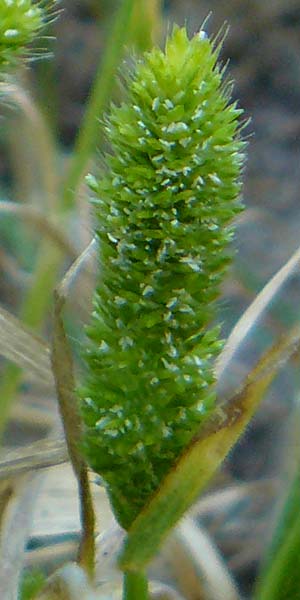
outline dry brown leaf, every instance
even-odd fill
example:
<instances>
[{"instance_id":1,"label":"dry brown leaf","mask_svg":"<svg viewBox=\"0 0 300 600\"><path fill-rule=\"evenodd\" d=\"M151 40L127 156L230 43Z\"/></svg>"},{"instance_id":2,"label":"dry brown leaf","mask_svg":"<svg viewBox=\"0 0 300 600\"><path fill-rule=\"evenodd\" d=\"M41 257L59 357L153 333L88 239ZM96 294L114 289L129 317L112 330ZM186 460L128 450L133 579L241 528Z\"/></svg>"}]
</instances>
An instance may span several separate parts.
<instances>
[{"instance_id":1,"label":"dry brown leaf","mask_svg":"<svg viewBox=\"0 0 300 600\"><path fill-rule=\"evenodd\" d=\"M37 600L104 600L104 597L100 596L91 586L89 582L86 574L83 569L74 563L69 563L53 574L48 580L43 590L38 595ZM110 600L107 596L105 600Z\"/></svg>"},{"instance_id":2,"label":"dry brown leaf","mask_svg":"<svg viewBox=\"0 0 300 600\"><path fill-rule=\"evenodd\" d=\"M1 600L17 600L19 597L19 587L21 574L22 572L26 545L30 530L35 498L38 492L40 484L40 475L25 476L15 490L15 494L10 501L3 517L2 522L0 552L0 596Z\"/></svg>"},{"instance_id":3,"label":"dry brown leaf","mask_svg":"<svg viewBox=\"0 0 300 600\"><path fill-rule=\"evenodd\" d=\"M0 481L19 476L33 470L38 470L63 463L68 461L68 456L66 444L63 436L53 439L49 438L36 442L28 446L9 451L0 459Z\"/></svg>"},{"instance_id":4,"label":"dry brown leaf","mask_svg":"<svg viewBox=\"0 0 300 600\"><path fill-rule=\"evenodd\" d=\"M82 436L82 422L78 404L78 399L75 393L76 388L72 355L65 330L63 318L63 309L71 287L76 280L94 245L93 240L88 247L79 257L71 267L65 276L62 282L56 289L54 295L54 329L51 359L60 411L64 428L69 455L78 483L82 532L78 562L92 575L94 570L95 554L95 547L94 534L96 521L88 476L88 470L87 465L80 449L79 443Z\"/></svg>"},{"instance_id":5,"label":"dry brown leaf","mask_svg":"<svg viewBox=\"0 0 300 600\"><path fill-rule=\"evenodd\" d=\"M18 366L26 370L26 373L31 380L37 381L45 386L53 388L54 383L50 361L50 350L44 341L29 330L14 316L0 306L0 355L13 362Z\"/></svg>"}]
</instances>

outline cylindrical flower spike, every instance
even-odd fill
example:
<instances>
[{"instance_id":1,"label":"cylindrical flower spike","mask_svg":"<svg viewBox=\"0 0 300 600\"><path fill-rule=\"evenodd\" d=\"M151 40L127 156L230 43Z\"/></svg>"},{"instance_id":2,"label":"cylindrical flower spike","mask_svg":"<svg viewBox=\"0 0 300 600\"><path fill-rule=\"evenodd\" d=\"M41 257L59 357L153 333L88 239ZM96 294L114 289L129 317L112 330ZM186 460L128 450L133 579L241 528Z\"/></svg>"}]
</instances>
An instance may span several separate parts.
<instances>
[{"instance_id":1,"label":"cylindrical flower spike","mask_svg":"<svg viewBox=\"0 0 300 600\"><path fill-rule=\"evenodd\" d=\"M89 177L90 185L95 194L96 221L101 267L92 320L88 333L90 341L85 355L88 368L84 392L83 413L86 426L85 449L90 465L106 482L112 503L121 525L128 528L195 434L212 409L215 396L213 362L221 347L217 329L208 327L215 314L214 302L219 293L219 286L230 259L227 248L232 236L231 220L241 208L239 199L243 143L239 136L238 118L242 111L229 101L229 87L222 84L222 71L217 63L219 49L202 31L189 40L185 29L175 27L166 44L165 52L155 49L145 55L128 82L128 99L119 107L112 107L107 124L107 135L113 152L105 156L106 170L101 180Z\"/></svg>"},{"instance_id":2,"label":"cylindrical flower spike","mask_svg":"<svg viewBox=\"0 0 300 600\"><path fill-rule=\"evenodd\" d=\"M36 2L29 0L0 0L0 69L5 69L13 63L21 55L27 54L26 48L39 34L49 15L49 10L55 3L53 0Z\"/></svg>"}]
</instances>

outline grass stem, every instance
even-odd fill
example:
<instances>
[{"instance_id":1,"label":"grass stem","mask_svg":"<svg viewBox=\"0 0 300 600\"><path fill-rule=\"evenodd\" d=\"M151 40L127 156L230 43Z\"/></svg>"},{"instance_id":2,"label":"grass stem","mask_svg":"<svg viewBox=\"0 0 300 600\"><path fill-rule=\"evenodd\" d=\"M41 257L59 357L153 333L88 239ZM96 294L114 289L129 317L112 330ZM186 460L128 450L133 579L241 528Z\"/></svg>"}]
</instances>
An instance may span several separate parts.
<instances>
[{"instance_id":1,"label":"grass stem","mask_svg":"<svg viewBox=\"0 0 300 600\"><path fill-rule=\"evenodd\" d=\"M130 571L124 573L124 581L123 596L123 600L149 600L148 589L148 582L144 572L128 572Z\"/></svg>"},{"instance_id":2,"label":"grass stem","mask_svg":"<svg viewBox=\"0 0 300 600\"><path fill-rule=\"evenodd\" d=\"M129 30L130 19L135 0L122 0L118 11L107 43L103 58L99 66L83 119L75 144L74 152L70 167L64 185L62 201L64 209L68 209L73 205L77 190L86 172L89 160L92 156L97 146L100 146L99 141L101 133L99 122L99 118L102 114L111 96L115 80L116 71L122 58Z\"/></svg>"}]
</instances>

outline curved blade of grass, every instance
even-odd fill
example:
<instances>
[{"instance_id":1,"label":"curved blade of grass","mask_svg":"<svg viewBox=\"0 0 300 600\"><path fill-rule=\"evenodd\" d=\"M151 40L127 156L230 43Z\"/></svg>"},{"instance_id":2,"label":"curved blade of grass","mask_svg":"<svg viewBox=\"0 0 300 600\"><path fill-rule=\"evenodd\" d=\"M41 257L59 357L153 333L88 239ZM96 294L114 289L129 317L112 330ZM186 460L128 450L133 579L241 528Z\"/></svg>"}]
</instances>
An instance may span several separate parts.
<instances>
[{"instance_id":1,"label":"curved blade of grass","mask_svg":"<svg viewBox=\"0 0 300 600\"><path fill-rule=\"evenodd\" d=\"M60 298L63 306L72 289L83 269L86 268L89 263L92 263L96 257L96 251L98 243L96 237L94 237L80 255L76 259L71 266L65 275L61 283L57 289L58 291L58 295Z\"/></svg>"},{"instance_id":2,"label":"curved blade of grass","mask_svg":"<svg viewBox=\"0 0 300 600\"><path fill-rule=\"evenodd\" d=\"M285 264L281 268L268 282L243 314L234 327L219 357L216 362L216 368L215 370L217 379L220 380L239 347L243 342L250 331L261 317L263 313L274 299L288 279L300 265L300 246Z\"/></svg>"},{"instance_id":3,"label":"curved blade of grass","mask_svg":"<svg viewBox=\"0 0 300 600\"><path fill-rule=\"evenodd\" d=\"M188 516L183 519L175 530L174 535L175 539L178 539L190 560L194 568L197 575L197 581L201 580L201 586L205 591L205 597L208 600L239 600L239 595L234 581L225 564L209 536L203 529L199 527L195 519L190 516ZM193 595L193 578L189 578L187 572L187 589L191 589L188 597ZM177 568L180 569L180 554ZM194 594L197 598L197 590L194 589Z\"/></svg>"},{"instance_id":4,"label":"curved blade of grass","mask_svg":"<svg viewBox=\"0 0 300 600\"><path fill-rule=\"evenodd\" d=\"M300 525L299 502L297 507L285 507L287 511L292 508L291 513L286 516L285 528L282 530L281 543L271 563L259 582L255 596L255 600L295 600L300 598ZM299 486L299 476L296 484ZM297 494L299 501L299 488Z\"/></svg>"},{"instance_id":5,"label":"curved blade of grass","mask_svg":"<svg viewBox=\"0 0 300 600\"><path fill-rule=\"evenodd\" d=\"M82 530L82 534L79 552L79 564L85 568L88 574L92 576L94 571L95 553L94 531L95 527L95 516L86 463L80 449L80 442L82 435L82 423L75 391L76 386L75 381L72 356L64 326L63 317L63 309L73 282L77 277L88 256L93 249L96 242L92 241L88 247L73 264L60 285L55 291L54 298L54 330L52 350L52 364L60 410L64 428L69 455L78 484Z\"/></svg>"},{"instance_id":6,"label":"curved blade of grass","mask_svg":"<svg viewBox=\"0 0 300 600\"><path fill-rule=\"evenodd\" d=\"M126 571L137 571L142 570L156 552L165 536L197 498L200 492L208 482L242 433L259 405L265 393L278 371L299 347L300 343L300 328L297 327L266 353L248 376L242 388L225 407L216 410L213 417L202 428L199 434L165 479L159 489L150 502L139 515L130 529L121 554L119 563L121 568Z\"/></svg>"},{"instance_id":7,"label":"curved blade of grass","mask_svg":"<svg viewBox=\"0 0 300 600\"><path fill-rule=\"evenodd\" d=\"M6 102L6 106L13 106L18 108L21 119L21 125L27 133L26 137L18 127L18 123L12 126L10 133L17 137L14 146L12 159L19 157L19 161L15 162L15 179L19 182L22 193L22 197L26 196L30 197L35 187L34 182L38 172L40 180L39 186L41 191L40 199L46 212L50 210L57 201L57 189L58 181L56 165L56 152L55 143L47 122L37 104L26 90L16 83L8 82L0 82L0 95L2 103ZM30 166L34 165L34 169L31 169L29 186L25 185L24 174L26 161L25 156L29 157ZM13 116L17 116L14 111ZM28 194L25 193L26 187Z\"/></svg>"},{"instance_id":8,"label":"curved blade of grass","mask_svg":"<svg viewBox=\"0 0 300 600\"><path fill-rule=\"evenodd\" d=\"M54 439L47 438L24 447L12 450L6 453L0 460L0 481L19 476L33 470L38 470L61 464L68 461L68 457L67 448L63 437Z\"/></svg>"},{"instance_id":9,"label":"curved blade of grass","mask_svg":"<svg viewBox=\"0 0 300 600\"><path fill-rule=\"evenodd\" d=\"M8 312L4 308L0 307L0 355L11 361L25 370L29 378L44 385L52 387L54 383L50 361L50 351L46 344L42 339L35 335L28 329L15 317ZM2 412L2 405L0 402L1 410Z\"/></svg>"},{"instance_id":10,"label":"curved blade of grass","mask_svg":"<svg viewBox=\"0 0 300 600\"><path fill-rule=\"evenodd\" d=\"M54 242L64 253L73 260L75 260L78 253L76 251L72 244L67 238L65 234L58 226L53 224L45 215L33 206L21 204L10 201L0 201L0 213L11 214L22 219L22 220L26 221L33 226L36 233L44 235Z\"/></svg>"}]
</instances>

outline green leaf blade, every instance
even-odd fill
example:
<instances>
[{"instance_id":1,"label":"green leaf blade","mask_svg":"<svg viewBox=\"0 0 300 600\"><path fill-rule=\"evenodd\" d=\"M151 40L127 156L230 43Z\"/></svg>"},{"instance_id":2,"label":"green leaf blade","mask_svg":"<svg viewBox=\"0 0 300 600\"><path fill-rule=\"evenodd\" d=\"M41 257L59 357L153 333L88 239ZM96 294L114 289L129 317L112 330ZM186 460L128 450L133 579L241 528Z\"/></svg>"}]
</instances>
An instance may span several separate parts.
<instances>
[{"instance_id":1,"label":"green leaf blade","mask_svg":"<svg viewBox=\"0 0 300 600\"><path fill-rule=\"evenodd\" d=\"M162 483L159 490L141 512L129 530L127 539L120 557L120 565L122 569L137 571L144 568L151 559L170 530L184 514L197 498L199 494L214 474L244 430L278 371L299 346L300 340L300 330L296 329L279 343L268 351L248 377L241 391L229 404L220 415L217 411L212 420L203 427L198 438L194 441Z\"/></svg>"}]
</instances>

